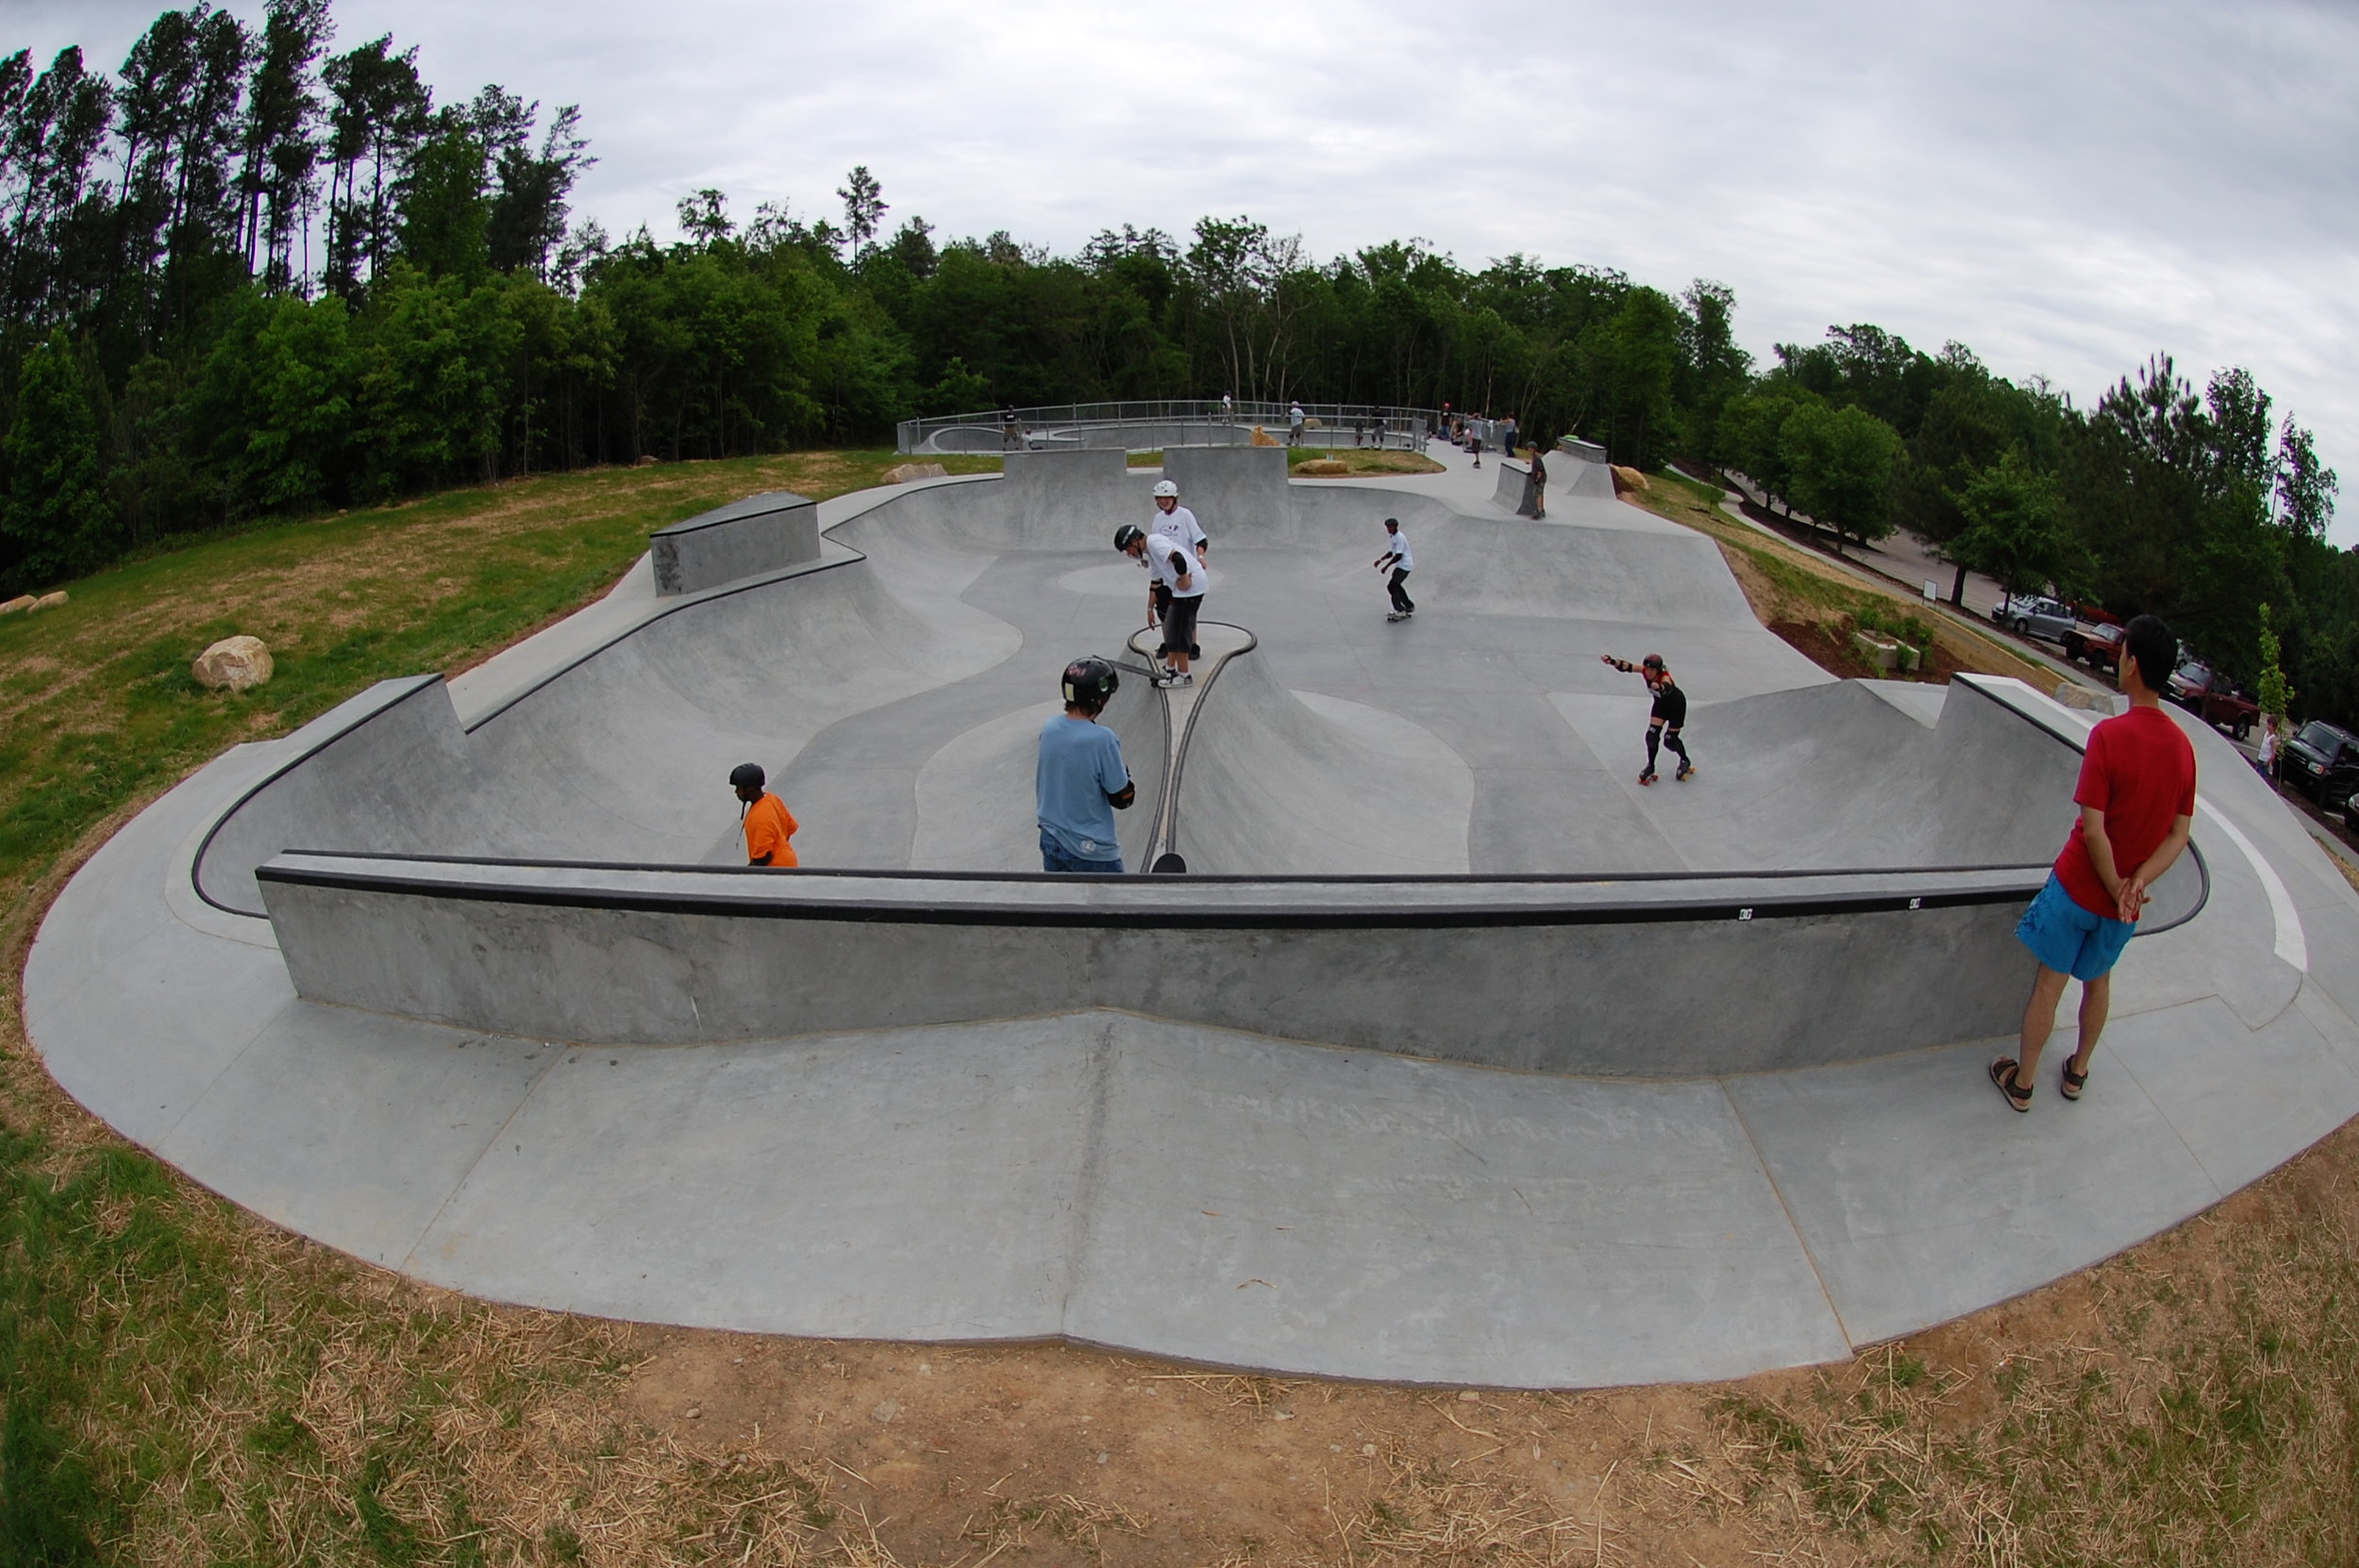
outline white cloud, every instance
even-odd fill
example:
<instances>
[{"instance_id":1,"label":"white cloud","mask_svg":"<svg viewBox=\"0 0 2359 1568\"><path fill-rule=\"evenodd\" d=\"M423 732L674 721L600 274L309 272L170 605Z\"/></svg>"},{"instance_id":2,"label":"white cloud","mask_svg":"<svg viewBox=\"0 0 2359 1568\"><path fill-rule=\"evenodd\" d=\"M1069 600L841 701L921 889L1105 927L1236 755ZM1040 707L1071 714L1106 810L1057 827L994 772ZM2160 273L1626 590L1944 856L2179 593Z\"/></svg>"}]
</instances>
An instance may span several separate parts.
<instances>
[{"instance_id":1,"label":"white cloud","mask_svg":"<svg viewBox=\"0 0 2359 1568\"><path fill-rule=\"evenodd\" d=\"M1123 221L1182 232L1198 215L1248 212L1327 256L1394 237L1424 236L1470 264L1511 252L1616 267L1673 291L1704 275L1737 290L1741 336L1759 355L1839 322L1874 321L1929 348L1957 338L2003 375L2044 374L2085 402L2160 349L2199 380L2216 365L2247 364L2353 480L2354 504L2337 537L2359 540L2359 305L2351 298L2359 199L2359 11L2294 0L2242 6L2076 0L1928 5L1676 3L1648 6L1194 5L756 4L751 1L339 0L343 44L392 31L447 99L493 79L546 104L579 102L600 162L577 193L577 211L668 234L678 196L718 185L741 215L766 198L821 216L854 161L878 174L895 221L920 213L952 235L1003 228L1062 252ZM9 32L42 54L74 40L111 65L156 9L117 0L11 0Z\"/></svg>"}]
</instances>

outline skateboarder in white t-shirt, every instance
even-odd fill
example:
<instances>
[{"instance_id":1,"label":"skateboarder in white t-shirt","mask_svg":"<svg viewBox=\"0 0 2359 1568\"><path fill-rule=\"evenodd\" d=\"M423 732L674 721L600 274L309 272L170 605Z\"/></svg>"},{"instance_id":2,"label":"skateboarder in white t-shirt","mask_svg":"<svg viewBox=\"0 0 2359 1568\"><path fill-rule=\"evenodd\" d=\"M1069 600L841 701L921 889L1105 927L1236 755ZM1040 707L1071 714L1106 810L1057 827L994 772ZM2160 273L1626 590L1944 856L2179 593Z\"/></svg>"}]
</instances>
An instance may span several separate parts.
<instances>
[{"instance_id":1,"label":"skateboarder in white t-shirt","mask_svg":"<svg viewBox=\"0 0 2359 1568\"><path fill-rule=\"evenodd\" d=\"M1180 504L1177 483L1166 479L1157 482L1153 492L1154 515L1149 522L1149 532L1173 539L1193 552L1199 563L1208 559L1209 541L1192 510ZM1168 615L1171 606L1169 589L1159 582L1156 588L1156 609L1159 614ZM1200 657L1200 648L1191 638L1190 659Z\"/></svg>"},{"instance_id":2,"label":"skateboarder in white t-shirt","mask_svg":"<svg viewBox=\"0 0 2359 1568\"><path fill-rule=\"evenodd\" d=\"M1148 626L1162 626L1163 636L1161 647L1166 673L1157 676L1155 685L1186 687L1192 684L1190 663L1196 650L1195 636L1197 615L1209 582L1208 568L1176 539L1164 534L1149 535L1127 523L1114 535L1115 548L1146 563L1152 577L1147 611Z\"/></svg>"},{"instance_id":3,"label":"skateboarder in white t-shirt","mask_svg":"<svg viewBox=\"0 0 2359 1568\"><path fill-rule=\"evenodd\" d=\"M1404 583L1415 565L1409 542L1396 518L1387 518L1384 525L1388 535L1388 551L1372 564L1380 572L1389 570L1391 574L1388 585L1393 609L1386 618L1391 622L1402 621L1414 615L1415 607L1405 590Z\"/></svg>"}]
</instances>

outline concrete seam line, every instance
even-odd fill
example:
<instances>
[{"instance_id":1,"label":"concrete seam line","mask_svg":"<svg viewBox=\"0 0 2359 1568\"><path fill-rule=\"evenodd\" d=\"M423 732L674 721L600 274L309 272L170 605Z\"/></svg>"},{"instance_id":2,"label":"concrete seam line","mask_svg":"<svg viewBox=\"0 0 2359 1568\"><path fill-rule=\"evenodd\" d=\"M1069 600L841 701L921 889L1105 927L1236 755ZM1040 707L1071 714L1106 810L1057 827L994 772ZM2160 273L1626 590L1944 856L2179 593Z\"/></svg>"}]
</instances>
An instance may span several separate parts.
<instances>
[{"instance_id":1,"label":"concrete seam line","mask_svg":"<svg viewBox=\"0 0 2359 1568\"><path fill-rule=\"evenodd\" d=\"M1094 1245L1096 1204L1103 1178L1107 1125L1119 1017L1105 1017L1091 1034L1086 1085L1083 1092L1085 1123L1079 1158L1075 1173L1072 1213L1061 1270L1062 1288L1059 1298L1058 1327L1061 1336L1068 1331L1067 1318Z\"/></svg>"},{"instance_id":2,"label":"concrete seam line","mask_svg":"<svg viewBox=\"0 0 2359 1568\"><path fill-rule=\"evenodd\" d=\"M402 1273L414 1274L418 1250L439 1225L440 1221L496 1143L502 1139L554 1068L577 1046L535 1037L505 1037L537 1039L541 1047L553 1053L547 1062L532 1076L499 1125L488 1134L426 1222L422 1225L395 1266ZM482 1036L493 1031L467 1030L458 1031Z\"/></svg>"},{"instance_id":3,"label":"concrete seam line","mask_svg":"<svg viewBox=\"0 0 2359 1568\"><path fill-rule=\"evenodd\" d=\"M1758 1165L1811 1269L1844 1342L1856 1352L1859 1347L1845 1320L1818 1261L1737 1099L1730 1090L1725 1077L1715 1076L1715 1081L1752 1150Z\"/></svg>"},{"instance_id":4,"label":"concrete seam line","mask_svg":"<svg viewBox=\"0 0 2359 1568\"><path fill-rule=\"evenodd\" d=\"M2198 798L2198 812L2220 829L2246 858L2260 879L2270 907L2275 929L2274 950L2277 956L2303 974L2308 973L2306 936L2287 888L2258 847L2232 821L2207 799Z\"/></svg>"}]
</instances>

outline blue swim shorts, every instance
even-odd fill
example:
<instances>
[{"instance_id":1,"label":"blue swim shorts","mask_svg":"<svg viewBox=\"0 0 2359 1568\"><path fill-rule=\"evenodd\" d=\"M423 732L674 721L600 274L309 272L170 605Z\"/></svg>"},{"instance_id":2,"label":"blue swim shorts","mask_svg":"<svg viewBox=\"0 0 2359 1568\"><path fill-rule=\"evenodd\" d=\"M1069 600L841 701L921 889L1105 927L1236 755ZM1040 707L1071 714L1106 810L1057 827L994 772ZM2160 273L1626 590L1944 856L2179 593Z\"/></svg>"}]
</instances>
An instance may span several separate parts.
<instances>
[{"instance_id":1,"label":"blue swim shorts","mask_svg":"<svg viewBox=\"0 0 2359 1568\"><path fill-rule=\"evenodd\" d=\"M2103 976L2114 967L2135 929L2134 924L2095 914L2079 906L2051 870L2049 879L2018 923L2016 935L2043 965L2084 982Z\"/></svg>"}]
</instances>

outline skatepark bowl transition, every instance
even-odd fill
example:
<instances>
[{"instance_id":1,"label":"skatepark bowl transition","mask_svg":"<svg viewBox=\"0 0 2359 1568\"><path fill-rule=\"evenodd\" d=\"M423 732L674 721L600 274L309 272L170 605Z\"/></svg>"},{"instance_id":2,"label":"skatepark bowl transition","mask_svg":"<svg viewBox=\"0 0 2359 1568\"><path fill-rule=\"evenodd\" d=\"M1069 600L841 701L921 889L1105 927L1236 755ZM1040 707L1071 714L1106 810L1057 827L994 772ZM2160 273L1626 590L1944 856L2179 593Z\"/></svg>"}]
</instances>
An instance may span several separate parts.
<instances>
[{"instance_id":1,"label":"skatepark bowl transition","mask_svg":"<svg viewBox=\"0 0 2359 1568\"><path fill-rule=\"evenodd\" d=\"M1378 480L1290 481L1277 450L1173 449L1164 461L1213 540L1197 684L1166 693L1144 678L1146 576L1110 537L1150 515L1149 480L1114 451L1014 453L1002 475L915 482L823 502L761 495L668 529L608 597L461 676L387 680L289 737L227 752L128 824L78 872L45 918L25 970L27 1028L60 1084L125 1134L258 1214L368 1260L483 1297L636 1320L839 1338L1084 1342L1222 1366L1413 1382L1563 1387L1710 1378L1831 1359L2036 1288L2204 1209L2359 1113L2359 899L2225 741L2183 715L2201 770L2195 842L2129 951L2086 1097L2010 1114L1983 1075L2012 1039L2033 967L2011 932L2065 835L2088 714L2011 680L1835 681L1759 626L1712 541L1614 500L1605 468L1560 451L1540 521L1516 464ZM1054 878L1038 873L1032 752L1065 661L1092 651L1127 672L1108 715L1140 787L1121 843L1132 871L1177 853L1188 874ZM1639 785L1647 696L1598 656L1664 653L1690 694L1695 781ZM758 760L801 821L798 871L745 868L728 770ZM1414 542L1416 616L1389 623L1377 558L1392 515Z\"/></svg>"}]
</instances>

